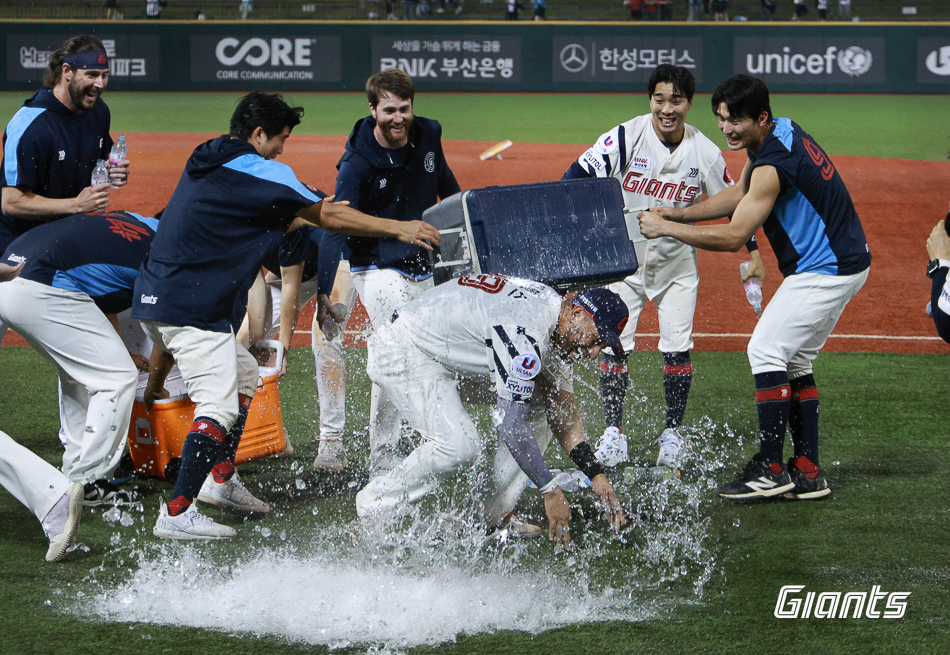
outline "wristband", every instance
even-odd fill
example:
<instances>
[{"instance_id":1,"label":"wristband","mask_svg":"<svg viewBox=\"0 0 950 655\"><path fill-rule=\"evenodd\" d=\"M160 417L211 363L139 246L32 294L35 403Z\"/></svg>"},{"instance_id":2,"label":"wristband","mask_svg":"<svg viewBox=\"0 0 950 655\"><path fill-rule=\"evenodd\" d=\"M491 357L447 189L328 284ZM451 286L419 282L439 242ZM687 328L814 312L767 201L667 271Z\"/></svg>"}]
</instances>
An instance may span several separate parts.
<instances>
[{"instance_id":1,"label":"wristband","mask_svg":"<svg viewBox=\"0 0 950 655\"><path fill-rule=\"evenodd\" d=\"M759 249L755 235L745 244L746 250L750 253Z\"/></svg>"},{"instance_id":2,"label":"wristband","mask_svg":"<svg viewBox=\"0 0 950 655\"><path fill-rule=\"evenodd\" d=\"M581 442L570 451L570 457L582 472L591 480L597 475L604 473L604 469L597 459L594 453L587 442Z\"/></svg>"}]
</instances>

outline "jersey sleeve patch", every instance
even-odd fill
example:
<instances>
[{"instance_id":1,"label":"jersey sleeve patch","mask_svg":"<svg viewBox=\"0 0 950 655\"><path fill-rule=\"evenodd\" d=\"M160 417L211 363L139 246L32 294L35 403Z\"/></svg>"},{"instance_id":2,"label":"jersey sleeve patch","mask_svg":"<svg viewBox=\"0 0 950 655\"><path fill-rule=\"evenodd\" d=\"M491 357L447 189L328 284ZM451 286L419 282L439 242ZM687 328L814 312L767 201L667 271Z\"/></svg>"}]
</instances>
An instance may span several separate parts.
<instances>
[{"instance_id":1,"label":"jersey sleeve patch","mask_svg":"<svg viewBox=\"0 0 950 655\"><path fill-rule=\"evenodd\" d=\"M617 136L612 131L602 136L591 150L596 150L599 154L608 155L617 152L619 145Z\"/></svg>"},{"instance_id":2,"label":"jersey sleeve patch","mask_svg":"<svg viewBox=\"0 0 950 655\"><path fill-rule=\"evenodd\" d=\"M601 156L596 153L594 148L589 148L581 157L581 162L585 163L597 172L604 172L606 165Z\"/></svg>"},{"instance_id":3,"label":"jersey sleeve patch","mask_svg":"<svg viewBox=\"0 0 950 655\"><path fill-rule=\"evenodd\" d=\"M950 277L948 277L948 281L942 289L938 302L938 308L946 314L950 314Z\"/></svg>"},{"instance_id":4,"label":"jersey sleeve patch","mask_svg":"<svg viewBox=\"0 0 950 655\"><path fill-rule=\"evenodd\" d=\"M510 375L522 381L526 381L533 380L540 372L542 367L536 353L523 353L513 359L510 368Z\"/></svg>"}]
</instances>

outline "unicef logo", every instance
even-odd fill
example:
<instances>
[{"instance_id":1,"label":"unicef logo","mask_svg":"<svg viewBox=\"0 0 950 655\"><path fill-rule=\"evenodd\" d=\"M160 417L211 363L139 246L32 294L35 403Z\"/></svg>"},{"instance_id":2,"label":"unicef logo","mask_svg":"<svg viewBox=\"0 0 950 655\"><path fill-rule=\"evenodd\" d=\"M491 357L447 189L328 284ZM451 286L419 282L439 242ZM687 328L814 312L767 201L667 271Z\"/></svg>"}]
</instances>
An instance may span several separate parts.
<instances>
[{"instance_id":1,"label":"unicef logo","mask_svg":"<svg viewBox=\"0 0 950 655\"><path fill-rule=\"evenodd\" d=\"M563 69L571 73L577 73L584 70L588 62L588 54L585 48L578 44L569 44L561 50L559 59Z\"/></svg>"},{"instance_id":2,"label":"unicef logo","mask_svg":"<svg viewBox=\"0 0 950 655\"><path fill-rule=\"evenodd\" d=\"M852 77L857 77L867 72L871 68L873 59L872 54L869 50L856 46L852 46L848 48L840 50L837 55L837 63L841 71Z\"/></svg>"}]
</instances>

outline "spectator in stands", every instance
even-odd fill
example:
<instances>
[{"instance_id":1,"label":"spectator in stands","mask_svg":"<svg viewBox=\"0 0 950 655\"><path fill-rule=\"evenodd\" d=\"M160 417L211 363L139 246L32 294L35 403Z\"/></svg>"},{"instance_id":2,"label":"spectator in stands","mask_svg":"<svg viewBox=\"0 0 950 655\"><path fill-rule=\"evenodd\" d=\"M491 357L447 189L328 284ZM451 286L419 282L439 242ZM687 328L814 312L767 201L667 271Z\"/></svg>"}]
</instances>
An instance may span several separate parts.
<instances>
[{"instance_id":1,"label":"spectator in stands","mask_svg":"<svg viewBox=\"0 0 950 655\"><path fill-rule=\"evenodd\" d=\"M761 0L761 20L766 21L771 21L774 13L777 7L776 3L772 0Z\"/></svg>"},{"instance_id":2,"label":"spectator in stands","mask_svg":"<svg viewBox=\"0 0 950 655\"><path fill-rule=\"evenodd\" d=\"M796 21L800 20L808 13L808 8L806 0L794 0L794 13L791 20Z\"/></svg>"},{"instance_id":3,"label":"spectator in stands","mask_svg":"<svg viewBox=\"0 0 950 655\"><path fill-rule=\"evenodd\" d=\"M462 12L461 0L448 0L448 2L454 6L456 16ZM440 5L436 10L436 14L444 14L445 10L446 0L439 0Z\"/></svg>"},{"instance_id":4,"label":"spectator in stands","mask_svg":"<svg viewBox=\"0 0 950 655\"><path fill-rule=\"evenodd\" d=\"M700 20L700 16L702 12L702 0L687 0L688 14L687 19L688 22L695 22Z\"/></svg>"},{"instance_id":5,"label":"spectator in stands","mask_svg":"<svg viewBox=\"0 0 950 655\"><path fill-rule=\"evenodd\" d=\"M644 13L647 20L658 20L659 13L658 12L658 4L659 0L644 0Z\"/></svg>"},{"instance_id":6,"label":"spectator in stands","mask_svg":"<svg viewBox=\"0 0 950 655\"><path fill-rule=\"evenodd\" d=\"M404 16L404 20L410 21L417 19L418 0L403 0Z\"/></svg>"},{"instance_id":7,"label":"spectator in stands","mask_svg":"<svg viewBox=\"0 0 950 655\"><path fill-rule=\"evenodd\" d=\"M673 0L658 0L659 19L664 21L668 21L672 20L672 10Z\"/></svg>"},{"instance_id":8,"label":"spectator in stands","mask_svg":"<svg viewBox=\"0 0 950 655\"><path fill-rule=\"evenodd\" d=\"M167 4L166 0L146 0L146 6L145 10L147 19L160 19L162 10Z\"/></svg>"},{"instance_id":9,"label":"spectator in stands","mask_svg":"<svg viewBox=\"0 0 950 655\"><path fill-rule=\"evenodd\" d=\"M507 0L505 20L518 20L519 11L523 8L523 4L518 0Z\"/></svg>"},{"instance_id":10,"label":"spectator in stands","mask_svg":"<svg viewBox=\"0 0 950 655\"><path fill-rule=\"evenodd\" d=\"M241 0L240 9L240 14L241 20L248 20L252 14L253 8L253 0Z\"/></svg>"},{"instance_id":11,"label":"spectator in stands","mask_svg":"<svg viewBox=\"0 0 950 655\"><path fill-rule=\"evenodd\" d=\"M117 19L121 15L118 11L118 0L106 0L105 5L107 9L106 18L110 20Z\"/></svg>"},{"instance_id":12,"label":"spectator in stands","mask_svg":"<svg viewBox=\"0 0 950 655\"><path fill-rule=\"evenodd\" d=\"M816 0L817 11L818 11L820 21L826 21L828 17L828 8L829 0Z\"/></svg>"},{"instance_id":13,"label":"spectator in stands","mask_svg":"<svg viewBox=\"0 0 950 655\"><path fill-rule=\"evenodd\" d=\"M546 0L532 0L533 12L535 21L542 21L546 19Z\"/></svg>"},{"instance_id":14,"label":"spectator in stands","mask_svg":"<svg viewBox=\"0 0 950 655\"><path fill-rule=\"evenodd\" d=\"M711 4L715 21L727 21L729 20L728 16L729 4L728 0L713 0Z\"/></svg>"},{"instance_id":15,"label":"spectator in stands","mask_svg":"<svg viewBox=\"0 0 950 655\"><path fill-rule=\"evenodd\" d=\"M851 20L852 16L851 11L851 0L838 0L838 10L837 15L840 20Z\"/></svg>"},{"instance_id":16,"label":"spectator in stands","mask_svg":"<svg viewBox=\"0 0 950 655\"><path fill-rule=\"evenodd\" d=\"M950 235L947 231L946 225L950 218L949 212L946 220L938 222L927 241L927 249L930 260L927 273L933 280L932 285L930 311L935 323L939 335L950 344L950 275Z\"/></svg>"},{"instance_id":17,"label":"spectator in stands","mask_svg":"<svg viewBox=\"0 0 950 655\"><path fill-rule=\"evenodd\" d=\"M207 18L202 9L198 8L195 14L195 20L206 20Z\"/></svg>"},{"instance_id":18,"label":"spectator in stands","mask_svg":"<svg viewBox=\"0 0 950 655\"><path fill-rule=\"evenodd\" d=\"M644 0L627 0L626 4L629 6L630 12L630 20L643 20L643 6Z\"/></svg>"}]
</instances>

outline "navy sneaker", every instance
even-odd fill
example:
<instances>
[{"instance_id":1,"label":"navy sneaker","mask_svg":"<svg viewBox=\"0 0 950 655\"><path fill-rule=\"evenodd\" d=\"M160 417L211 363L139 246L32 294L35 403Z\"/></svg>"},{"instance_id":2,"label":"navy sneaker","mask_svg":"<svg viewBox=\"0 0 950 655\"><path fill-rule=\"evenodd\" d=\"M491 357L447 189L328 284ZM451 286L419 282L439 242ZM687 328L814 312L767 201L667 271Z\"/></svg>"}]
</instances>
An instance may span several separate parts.
<instances>
[{"instance_id":1,"label":"navy sneaker","mask_svg":"<svg viewBox=\"0 0 950 655\"><path fill-rule=\"evenodd\" d=\"M797 458L793 457L788 460L787 469L794 486L792 490L784 494L783 498L802 500L812 500L822 498L828 496L831 492L822 470L817 467L817 474L814 478L809 476L796 465Z\"/></svg>"},{"instance_id":2,"label":"navy sneaker","mask_svg":"<svg viewBox=\"0 0 950 655\"><path fill-rule=\"evenodd\" d=\"M105 480L100 479L84 485L84 496L82 504L87 507L94 507L104 505L118 506L125 505L130 505L140 501L142 497L134 490L125 491L121 489L117 486Z\"/></svg>"},{"instance_id":3,"label":"navy sneaker","mask_svg":"<svg viewBox=\"0 0 950 655\"><path fill-rule=\"evenodd\" d=\"M772 466L762 458L761 454L756 454L734 481L719 487L718 492L721 497L730 500L746 501L773 497L793 489L795 485L792 481L788 471L784 465L779 462L780 472L774 472Z\"/></svg>"}]
</instances>

